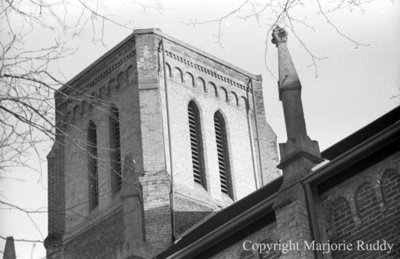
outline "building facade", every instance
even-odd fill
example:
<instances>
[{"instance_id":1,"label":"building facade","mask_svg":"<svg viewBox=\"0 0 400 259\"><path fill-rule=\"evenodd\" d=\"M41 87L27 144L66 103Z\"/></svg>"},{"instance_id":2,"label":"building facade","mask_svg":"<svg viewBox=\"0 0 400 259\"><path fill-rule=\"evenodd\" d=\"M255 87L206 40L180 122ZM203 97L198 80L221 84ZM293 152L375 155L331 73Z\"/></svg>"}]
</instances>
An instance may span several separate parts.
<instances>
[{"instance_id":1,"label":"building facade","mask_svg":"<svg viewBox=\"0 0 400 259\"><path fill-rule=\"evenodd\" d=\"M280 144L281 161L278 166L282 169L283 175L203 222L156 258L214 258L218 259L239 258L291 258L400 258L400 106L324 151L320 153L317 141L312 141L307 134L301 102L301 85L287 47L287 33L282 28L275 28L273 35L273 43L278 47L279 69L279 91L284 111L288 139L286 143Z\"/></svg>"},{"instance_id":2,"label":"building facade","mask_svg":"<svg viewBox=\"0 0 400 259\"><path fill-rule=\"evenodd\" d=\"M49 221L49 234L45 241L48 258L151 258L169 247L207 217L241 199L279 176L276 137L265 117L261 76L252 74L166 35L156 29L138 30L63 86L55 95L56 105L56 140L48 157Z\"/></svg>"},{"instance_id":3,"label":"building facade","mask_svg":"<svg viewBox=\"0 0 400 259\"><path fill-rule=\"evenodd\" d=\"M281 27L273 31L273 42L278 49L279 67L279 96L283 106L288 140L279 145L280 157L278 162L275 135L266 121L260 76L253 75L170 37L157 30L138 30L68 83L56 93L57 121L57 139L49 156L49 234L45 241L48 258L243 258L400 258L400 106L321 153L318 144L307 135L301 97L302 87L287 46L287 33Z\"/></svg>"}]
</instances>

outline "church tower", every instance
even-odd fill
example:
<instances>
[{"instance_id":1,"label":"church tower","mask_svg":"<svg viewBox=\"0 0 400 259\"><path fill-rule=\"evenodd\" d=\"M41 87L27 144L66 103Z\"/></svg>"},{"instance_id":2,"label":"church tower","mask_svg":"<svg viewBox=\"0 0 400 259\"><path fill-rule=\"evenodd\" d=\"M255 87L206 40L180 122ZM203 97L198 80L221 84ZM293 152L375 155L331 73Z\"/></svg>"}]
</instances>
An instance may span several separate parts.
<instances>
[{"instance_id":1,"label":"church tower","mask_svg":"<svg viewBox=\"0 0 400 259\"><path fill-rule=\"evenodd\" d=\"M254 75L162 33L156 28L136 31L62 87L55 95L56 105L56 140L48 156L49 234L45 241L48 258L150 258L171 245L190 230L192 226L211 213L227 206L247 195L278 176L276 166L278 159L275 134L266 121L261 76Z\"/></svg>"}]
</instances>

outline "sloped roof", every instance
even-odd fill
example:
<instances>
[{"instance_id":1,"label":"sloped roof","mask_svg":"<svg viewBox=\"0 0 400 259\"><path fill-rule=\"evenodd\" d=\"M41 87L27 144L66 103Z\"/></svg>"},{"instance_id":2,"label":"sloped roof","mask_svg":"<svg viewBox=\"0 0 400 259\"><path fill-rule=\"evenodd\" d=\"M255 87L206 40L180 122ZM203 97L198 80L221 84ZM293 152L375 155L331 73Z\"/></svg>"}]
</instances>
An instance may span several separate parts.
<instances>
[{"instance_id":1,"label":"sloped roof","mask_svg":"<svg viewBox=\"0 0 400 259\"><path fill-rule=\"evenodd\" d=\"M198 226L195 229L179 240L172 246L156 257L157 258L166 258L183 248L187 247L199 241L204 237L214 235L215 238L219 235L225 236L226 232L222 229L220 227L233 220L241 227L238 228L231 224L228 226L236 231L257 219L255 217L261 217L261 213L253 213L251 214L246 212L250 211L254 211L256 207L258 211L263 211L263 215L264 215L272 211L273 198L279 190L284 178L280 177L226 208L220 211ZM209 245L215 244L209 239L208 241ZM247 224L238 223L243 221ZM248 219L253 218L253 221ZM238 221L240 217L242 220Z\"/></svg>"},{"instance_id":2,"label":"sloped roof","mask_svg":"<svg viewBox=\"0 0 400 259\"><path fill-rule=\"evenodd\" d=\"M280 177L252 193L228 207L220 211L198 226L179 240L172 246L154 258L182 258L177 253L182 250L203 251L213 245L213 240L221 241L217 237L227 238L227 234L234 234L261 217L273 211L272 206L274 199L280 188L284 177ZM331 161L318 169L305 179L309 182L318 178L322 179L319 183L328 179L339 172L335 165L346 162L353 158L347 154L352 154L364 152L364 146L374 138L380 137L384 133L390 133L379 139L371 145L367 145L369 152L375 149L373 145L379 145L383 142L390 142L386 139L391 138L390 149L396 146L400 138L400 119L400 106L399 106L347 137L322 152L322 157ZM400 150L399 145L396 150Z\"/></svg>"},{"instance_id":3,"label":"sloped roof","mask_svg":"<svg viewBox=\"0 0 400 259\"><path fill-rule=\"evenodd\" d=\"M400 119L400 105L369 124L333 145L322 152L321 151L321 156L325 159L332 160L350 149L355 146L368 139L394 123Z\"/></svg>"}]
</instances>

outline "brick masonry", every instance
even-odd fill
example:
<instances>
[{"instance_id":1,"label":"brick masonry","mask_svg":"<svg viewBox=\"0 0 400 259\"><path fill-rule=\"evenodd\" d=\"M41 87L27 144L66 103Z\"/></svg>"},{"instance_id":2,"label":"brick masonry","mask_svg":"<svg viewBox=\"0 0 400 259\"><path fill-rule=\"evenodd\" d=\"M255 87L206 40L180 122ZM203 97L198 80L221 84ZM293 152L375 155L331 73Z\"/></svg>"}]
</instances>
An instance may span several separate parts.
<instances>
[{"instance_id":1,"label":"brick masonry","mask_svg":"<svg viewBox=\"0 0 400 259\"><path fill-rule=\"evenodd\" d=\"M319 197L315 197L316 209L321 205L321 213L317 213L319 227L324 230L323 242L340 244L344 243L352 244L352 250L344 251L334 251L328 254L324 254L324 258L399 258L400 252L400 154L399 151L366 169L323 193ZM304 240L311 241L311 228L305 223L309 221L305 204L300 200L296 200L281 208L275 210L276 221L265 227L258 228L253 232L236 242L227 244L226 242L216 243L221 249L210 257L218 259L241 258L315 258L315 253L304 246ZM272 243L276 244L299 243L299 247L287 252L276 250L269 253L262 253L261 255L252 249L244 249L243 245L244 241L250 241L246 247L250 248L252 244ZM368 251L357 248L357 240L366 243L373 243L384 240L394 246L391 252L383 251ZM317 202L320 198L321 204Z\"/></svg>"},{"instance_id":2,"label":"brick masonry","mask_svg":"<svg viewBox=\"0 0 400 259\"><path fill-rule=\"evenodd\" d=\"M332 242L342 242L351 243L354 249L350 251L337 251L333 253L333 258L399 258L400 252L400 152L389 157L336 187L323 195L322 202L325 209L325 215L328 219L327 228L328 235ZM367 251L362 249L364 247L361 243L360 249L356 249L359 242L372 243L383 240L395 245L390 254L383 251Z\"/></svg>"},{"instance_id":3,"label":"brick masonry","mask_svg":"<svg viewBox=\"0 0 400 259\"><path fill-rule=\"evenodd\" d=\"M121 247L123 243L123 233L122 214L121 210L116 210L113 214L102 219L96 224L87 228L84 232L80 233L74 237L71 241L67 241L64 246L64 259L85 258L117 258L120 253Z\"/></svg>"},{"instance_id":4,"label":"brick masonry","mask_svg":"<svg viewBox=\"0 0 400 259\"><path fill-rule=\"evenodd\" d=\"M171 245L173 236L182 233L211 212L222 208L252 192L262 183L278 175L275 166L277 159L275 135L266 122L260 79L236 69L170 38L164 38L166 57L167 82L163 79L162 54L160 46L161 34L150 33L134 34L73 79L56 94L57 114L57 123L62 125L59 140L49 155L49 235L47 245L48 253L59 258L117 258L125 256L122 226L118 217L123 202L118 194L112 195L111 184L109 114L110 106L114 105L118 108L120 117L121 156L132 155L143 193L143 198L145 249L151 256ZM187 110L187 105L193 99L199 107L203 139L207 185L206 189L194 182L191 162ZM217 110L223 114L226 123L233 187L233 200L221 192L220 186L213 117ZM99 205L91 211L88 205L89 194L88 155L86 151L87 128L90 121L95 122L97 129L99 195ZM259 130L266 129L258 139L254 114L257 114ZM259 151L267 162L260 167ZM167 113L165 84L168 88L168 117ZM110 238L98 233L101 229L114 237ZM255 90L258 96L254 105L252 95ZM248 79L254 80L254 90ZM172 190L174 199L170 200Z\"/></svg>"},{"instance_id":5,"label":"brick masonry","mask_svg":"<svg viewBox=\"0 0 400 259\"><path fill-rule=\"evenodd\" d=\"M227 248L220 251L216 254L211 256L210 258L215 259L221 259L238 258L242 259L253 258L278 258L282 253L278 250L272 250L267 253L266 251L262 251L255 249L251 249L251 245L255 244L278 243L279 239L277 231L277 226L275 222L271 224L261 228L256 232L248 236L244 239L237 242L233 244Z\"/></svg>"}]
</instances>

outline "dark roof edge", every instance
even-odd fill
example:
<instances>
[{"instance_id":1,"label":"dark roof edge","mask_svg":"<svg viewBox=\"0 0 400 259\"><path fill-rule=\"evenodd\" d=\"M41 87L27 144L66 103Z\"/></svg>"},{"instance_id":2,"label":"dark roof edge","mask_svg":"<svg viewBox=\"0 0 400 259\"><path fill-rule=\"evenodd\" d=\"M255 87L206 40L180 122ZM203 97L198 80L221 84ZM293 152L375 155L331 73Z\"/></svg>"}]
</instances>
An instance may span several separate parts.
<instances>
[{"instance_id":1,"label":"dark roof edge","mask_svg":"<svg viewBox=\"0 0 400 259\"><path fill-rule=\"evenodd\" d=\"M393 124L400 119L400 106L398 106L372 122L360 129L328 148L321 152L322 157L325 159L332 160L345 152L355 146L359 144L376 134Z\"/></svg>"},{"instance_id":2,"label":"dark roof edge","mask_svg":"<svg viewBox=\"0 0 400 259\"><path fill-rule=\"evenodd\" d=\"M189 258L195 254L202 252L207 248L213 246L216 242L218 240L224 239L233 234L232 231L235 233L247 225L267 214L273 211L272 208L273 203L282 183L282 176L281 176L235 203L228 207L220 211L202 225L200 225L190 233L185 236L175 244L158 255L154 258ZM207 231L197 233L196 229L207 228ZM223 223L219 223L219 221L223 221Z\"/></svg>"},{"instance_id":3,"label":"dark roof edge","mask_svg":"<svg viewBox=\"0 0 400 259\"><path fill-rule=\"evenodd\" d=\"M346 168L356 163L362 159L373 153L378 152L382 148L400 139L400 119L391 125L387 127L371 137L365 140L361 143L352 147L345 152L338 156L334 159L311 174L302 179L306 184L318 184L330 178L344 170Z\"/></svg>"},{"instance_id":4,"label":"dark roof edge","mask_svg":"<svg viewBox=\"0 0 400 259\"><path fill-rule=\"evenodd\" d=\"M214 56L203 51L197 48L183 42L164 33L158 28L150 28L148 29L138 29L134 30L132 34L128 36L110 50L108 51L95 61L75 76L70 80L63 86L58 89L55 94L58 94L58 92L63 91L66 87L65 85L72 85L80 78L87 73L97 65L103 61L114 52L136 35L149 34L155 34L161 37L190 50L193 51L222 65L230 68L243 75L255 80L262 80L262 76L259 74L253 74L232 64Z\"/></svg>"},{"instance_id":5,"label":"dark roof edge","mask_svg":"<svg viewBox=\"0 0 400 259\"><path fill-rule=\"evenodd\" d=\"M267 213L272 211L272 207L276 193L256 204L251 208L232 218L219 227L205 235L200 237L195 243L191 243L187 246L185 246L169 255L165 258L189 258L186 256L191 256L195 253L199 252L204 251L204 248L216 244L215 240L219 240L230 235L226 235L233 230L240 230L244 226L253 222L252 218L267 214ZM159 257L154 258L164 258L162 253Z\"/></svg>"}]
</instances>

